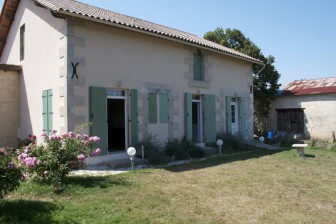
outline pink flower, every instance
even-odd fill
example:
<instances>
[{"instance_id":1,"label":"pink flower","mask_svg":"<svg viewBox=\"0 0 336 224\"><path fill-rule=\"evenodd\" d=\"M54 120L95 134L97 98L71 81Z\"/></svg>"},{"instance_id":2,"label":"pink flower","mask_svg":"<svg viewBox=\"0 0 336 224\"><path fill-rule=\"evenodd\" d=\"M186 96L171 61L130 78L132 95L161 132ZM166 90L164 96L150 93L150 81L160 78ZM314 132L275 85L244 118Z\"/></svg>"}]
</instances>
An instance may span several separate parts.
<instances>
[{"instance_id":1,"label":"pink flower","mask_svg":"<svg viewBox=\"0 0 336 224\"><path fill-rule=\"evenodd\" d=\"M7 166L9 170L10 169L16 169L16 166L13 162L9 162Z\"/></svg>"},{"instance_id":2,"label":"pink flower","mask_svg":"<svg viewBox=\"0 0 336 224\"><path fill-rule=\"evenodd\" d=\"M57 132L56 128L55 130L54 128L52 131L53 134L56 134Z\"/></svg>"},{"instance_id":3,"label":"pink flower","mask_svg":"<svg viewBox=\"0 0 336 224\"><path fill-rule=\"evenodd\" d=\"M75 134L73 132L69 132L68 135L68 137L73 138L75 137Z\"/></svg>"},{"instance_id":4,"label":"pink flower","mask_svg":"<svg viewBox=\"0 0 336 224\"><path fill-rule=\"evenodd\" d=\"M91 138L90 136L89 141L96 143L98 143L100 140L100 138L96 136L92 137Z\"/></svg>"},{"instance_id":5,"label":"pink flower","mask_svg":"<svg viewBox=\"0 0 336 224\"><path fill-rule=\"evenodd\" d=\"M25 153L23 153L19 155L18 158L19 161L23 162L28 155Z\"/></svg>"},{"instance_id":6,"label":"pink flower","mask_svg":"<svg viewBox=\"0 0 336 224\"><path fill-rule=\"evenodd\" d=\"M26 146L24 153L27 154L29 153L30 149L30 147L28 146Z\"/></svg>"},{"instance_id":7,"label":"pink flower","mask_svg":"<svg viewBox=\"0 0 336 224\"><path fill-rule=\"evenodd\" d=\"M0 148L0 154L3 154L5 157L7 154L5 148Z\"/></svg>"},{"instance_id":8,"label":"pink flower","mask_svg":"<svg viewBox=\"0 0 336 224\"><path fill-rule=\"evenodd\" d=\"M29 167L32 167L36 165L36 157L26 157L28 158L24 158L26 159L24 160L26 165Z\"/></svg>"},{"instance_id":9,"label":"pink flower","mask_svg":"<svg viewBox=\"0 0 336 224\"><path fill-rule=\"evenodd\" d=\"M84 161L86 157L84 156L86 155L81 154L79 155L78 156L78 160L83 161Z\"/></svg>"},{"instance_id":10,"label":"pink flower","mask_svg":"<svg viewBox=\"0 0 336 224\"><path fill-rule=\"evenodd\" d=\"M97 152L95 151L91 153L92 158L93 157L96 157L97 156Z\"/></svg>"},{"instance_id":11,"label":"pink flower","mask_svg":"<svg viewBox=\"0 0 336 224\"><path fill-rule=\"evenodd\" d=\"M89 139L89 136L85 134L83 134L83 139Z\"/></svg>"},{"instance_id":12,"label":"pink flower","mask_svg":"<svg viewBox=\"0 0 336 224\"><path fill-rule=\"evenodd\" d=\"M95 151L98 156L102 151L100 148L97 148Z\"/></svg>"},{"instance_id":13,"label":"pink flower","mask_svg":"<svg viewBox=\"0 0 336 224\"><path fill-rule=\"evenodd\" d=\"M80 139L81 137L81 135L80 134L76 134L76 139Z\"/></svg>"},{"instance_id":14,"label":"pink flower","mask_svg":"<svg viewBox=\"0 0 336 224\"><path fill-rule=\"evenodd\" d=\"M47 132L43 131L45 132L42 132L41 136L43 137L47 137L48 136Z\"/></svg>"},{"instance_id":15,"label":"pink flower","mask_svg":"<svg viewBox=\"0 0 336 224\"><path fill-rule=\"evenodd\" d=\"M38 165L42 164L41 163L41 161L39 160L35 163Z\"/></svg>"},{"instance_id":16,"label":"pink flower","mask_svg":"<svg viewBox=\"0 0 336 224\"><path fill-rule=\"evenodd\" d=\"M84 140L81 141L84 146L88 146L89 144L89 142Z\"/></svg>"}]
</instances>

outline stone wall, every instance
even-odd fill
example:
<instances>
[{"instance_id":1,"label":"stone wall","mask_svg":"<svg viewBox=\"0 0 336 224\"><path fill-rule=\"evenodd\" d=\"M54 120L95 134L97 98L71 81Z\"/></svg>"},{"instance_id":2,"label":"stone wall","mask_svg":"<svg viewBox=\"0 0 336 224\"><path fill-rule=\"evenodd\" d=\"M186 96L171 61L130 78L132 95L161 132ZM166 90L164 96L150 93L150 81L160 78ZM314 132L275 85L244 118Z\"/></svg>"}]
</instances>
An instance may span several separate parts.
<instances>
[{"instance_id":1,"label":"stone wall","mask_svg":"<svg viewBox=\"0 0 336 224\"><path fill-rule=\"evenodd\" d=\"M5 146L15 147L17 143L17 133L19 126L19 98L20 90L19 92L20 76L20 67L14 66L10 67L6 65L0 65L0 147Z\"/></svg>"},{"instance_id":2,"label":"stone wall","mask_svg":"<svg viewBox=\"0 0 336 224\"><path fill-rule=\"evenodd\" d=\"M274 131L277 130L277 109L296 109L300 108L303 109L304 115L304 126L305 136L312 138L323 139L328 139L328 140L332 138L332 133L336 131L336 118L335 114L336 108L336 93L330 94L320 94L312 95L296 96L278 97L276 101L274 102L267 125L268 130Z\"/></svg>"}]
</instances>

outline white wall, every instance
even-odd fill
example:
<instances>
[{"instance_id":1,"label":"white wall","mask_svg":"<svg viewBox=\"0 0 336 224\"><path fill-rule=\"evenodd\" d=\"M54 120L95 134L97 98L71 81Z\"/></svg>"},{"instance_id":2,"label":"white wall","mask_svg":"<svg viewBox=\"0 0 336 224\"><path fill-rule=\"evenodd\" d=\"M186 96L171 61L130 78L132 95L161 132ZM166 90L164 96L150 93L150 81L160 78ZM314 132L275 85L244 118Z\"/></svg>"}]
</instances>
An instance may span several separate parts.
<instances>
[{"instance_id":1,"label":"white wall","mask_svg":"<svg viewBox=\"0 0 336 224\"><path fill-rule=\"evenodd\" d=\"M216 94L216 110L224 109L225 96L247 97L249 103L247 107L249 124L248 136L252 136L253 130L250 91L252 83L252 76L251 63L205 50L201 52L206 55L206 71L209 81L208 88L190 87L188 77L192 72L193 54L197 49L186 45L142 34L92 22L84 22L73 19L69 23L70 29L73 33L74 45L74 56L70 56L74 62L80 62L78 70L80 80L69 80L69 88L73 88L74 94L77 98L72 101L85 99L85 105L78 105L70 102L75 108L73 115L75 120L88 121L88 88L92 86L115 88L115 81L121 81L123 89L139 89L139 106L140 110L139 121L141 127L146 126L146 109L145 100L150 89L169 89L173 100L173 107L175 114L173 119L174 137L182 137L184 133L184 93ZM223 111L221 115L217 113L217 130L224 128L225 115ZM166 135L167 131L157 130L158 134ZM156 129L149 125L150 130ZM162 140L166 136L160 136Z\"/></svg>"},{"instance_id":2,"label":"white wall","mask_svg":"<svg viewBox=\"0 0 336 224\"><path fill-rule=\"evenodd\" d=\"M35 134L39 136L43 129L42 110L42 90L52 89L53 93L53 127L58 130L64 125L64 118L60 117L59 108L64 104L64 100L60 98L59 88L65 85L65 79L59 77L60 68L65 61L60 59L60 50L65 43L61 40L66 30L66 20L54 18L49 11L43 8L34 5L33 1L27 0L21 0L17 10L15 20L13 21L1 59L1 63L13 64L22 66L22 71L20 91L20 128L18 132L18 136L23 138L30 134ZM20 27L25 23L25 57L23 61L20 61Z\"/></svg>"}]
</instances>

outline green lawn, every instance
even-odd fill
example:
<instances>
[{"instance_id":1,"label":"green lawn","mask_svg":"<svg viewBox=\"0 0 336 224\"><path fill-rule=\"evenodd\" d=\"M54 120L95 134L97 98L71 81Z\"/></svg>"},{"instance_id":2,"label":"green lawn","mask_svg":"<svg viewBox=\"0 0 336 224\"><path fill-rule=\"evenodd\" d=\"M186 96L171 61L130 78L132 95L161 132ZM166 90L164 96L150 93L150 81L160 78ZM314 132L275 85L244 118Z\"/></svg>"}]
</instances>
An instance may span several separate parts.
<instances>
[{"instance_id":1,"label":"green lawn","mask_svg":"<svg viewBox=\"0 0 336 224\"><path fill-rule=\"evenodd\" d=\"M336 155L335 151L307 149L305 158L297 158L294 150L277 152L261 150L225 156L191 164L176 166L163 169L152 169L133 172L107 177L70 177L67 183L68 189L61 195L53 195L49 187L28 183L22 184L21 188L0 204L0 223L88 223L92 224L101 223L208 223L336 223Z\"/></svg>"}]
</instances>

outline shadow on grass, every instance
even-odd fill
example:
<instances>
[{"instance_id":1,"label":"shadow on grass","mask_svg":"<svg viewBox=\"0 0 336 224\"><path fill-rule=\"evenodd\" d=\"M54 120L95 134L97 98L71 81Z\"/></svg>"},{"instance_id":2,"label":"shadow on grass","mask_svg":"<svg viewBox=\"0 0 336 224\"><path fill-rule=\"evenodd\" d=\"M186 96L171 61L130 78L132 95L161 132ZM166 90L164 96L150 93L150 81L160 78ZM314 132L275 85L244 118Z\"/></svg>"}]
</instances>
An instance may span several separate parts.
<instances>
[{"instance_id":1,"label":"shadow on grass","mask_svg":"<svg viewBox=\"0 0 336 224\"><path fill-rule=\"evenodd\" d=\"M309 154L304 154L304 157L311 158L315 158L317 156Z\"/></svg>"},{"instance_id":2,"label":"shadow on grass","mask_svg":"<svg viewBox=\"0 0 336 224\"><path fill-rule=\"evenodd\" d=\"M285 151L288 151L292 149L290 149L272 150L261 149L253 148L249 148L249 150L232 152L225 153L220 156L197 162L189 164L185 164L176 166L167 167L163 168L165 169L172 172L181 172L190 170L194 170L206 168L233 162L259 158L261 157L270 155Z\"/></svg>"},{"instance_id":3,"label":"shadow on grass","mask_svg":"<svg viewBox=\"0 0 336 224\"><path fill-rule=\"evenodd\" d=\"M20 223L60 223L52 220L52 213L63 208L55 204L50 202L46 202L29 200L20 200L8 201L4 200L6 201L0 202L0 223L8 223L13 224Z\"/></svg>"},{"instance_id":4,"label":"shadow on grass","mask_svg":"<svg viewBox=\"0 0 336 224\"><path fill-rule=\"evenodd\" d=\"M107 188L115 186L129 186L133 183L130 182L126 179L122 177L118 176L106 176L100 177L94 176L96 177L84 176L70 176L72 177L67 177L64 184L69 185L76 186L84 188L95 188L93 187Z\"/></svg>"}]
</instances>

